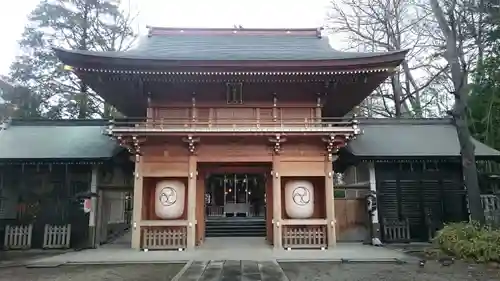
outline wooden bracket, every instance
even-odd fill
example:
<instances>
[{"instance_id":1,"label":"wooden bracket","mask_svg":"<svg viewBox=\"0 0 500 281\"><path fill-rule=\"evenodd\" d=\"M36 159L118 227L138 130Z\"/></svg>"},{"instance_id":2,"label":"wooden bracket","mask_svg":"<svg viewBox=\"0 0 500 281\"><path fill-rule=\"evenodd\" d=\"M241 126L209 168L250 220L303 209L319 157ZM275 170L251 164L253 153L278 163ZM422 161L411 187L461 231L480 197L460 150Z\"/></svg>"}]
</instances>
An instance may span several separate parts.
<instances>
[{"instance_id":1,"label":"wooden bracket","mask_svg":"<svg viewBox=\"0 0 500 281\"><path fill-rule=\"evenodd\" d=\"M190 135L187 135L189 136L183 138L182 141L188 144L188 150L191 155L197 154L196 153L196 147L199 142L200 142L200 138L198 137L196 138Z\"/></svg>"},{"instance_id":2,"label":"wooden bracket","mask_svg":"<svg viewBox=\"0 0 500 281\"><path fill-rule=\"evenodd\" d=\"M273 148L273 152L275 155L279 155L282 151L282 142L283 144L286 140L287 139L279 134L278 134L273 137L271 137L270 136L269 141L274 144Z\"/></svg>"},{"instance_id":3,"label":"wooden bracket","mask_svg":"<svg viewBox=\"0 0 500 281\"><path fill-rule=\"evenodd\" d=\"M333 157L333 155L338 153L339 149L345 145L347 138L347 136L343 134L331 134L326 137L322 137L322 141L326 143L326 148L327 156L329 161L332 161Z\"/></svg>"},{"instance_id":4,"label":"wooden bracket","mask_svg":"<svg viewBox=\"0 0 500 281\"><path fill-rule=\"evenodd\" d=\"M146 138L141 138L137 136L126 137L122 136L118 136L117 139L119 143L119 145L127 149L129 153L139 156L142 155L141 149L141 145L146 141Z\"/></svg>"}]
</instances>

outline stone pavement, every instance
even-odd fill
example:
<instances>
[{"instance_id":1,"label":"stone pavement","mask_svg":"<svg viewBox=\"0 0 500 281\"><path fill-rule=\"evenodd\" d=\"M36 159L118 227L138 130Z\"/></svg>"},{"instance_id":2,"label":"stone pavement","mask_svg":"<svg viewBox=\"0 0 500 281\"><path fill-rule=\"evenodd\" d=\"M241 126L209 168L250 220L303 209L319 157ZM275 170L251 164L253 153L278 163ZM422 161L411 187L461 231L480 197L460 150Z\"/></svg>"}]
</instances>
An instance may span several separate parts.
<instances>
[{"instance_id":1,"label":"stone pavement","mask_svg":"<svg viewBox=\"0 0 500 281\"><path fill-rule=\"evenodd\" d=\"M407 261L415 259L402 252L390 249L370 246L357 243L339 243L336 248L325 250L274 250L261 238L231 238L217 239L207 239L204 245L193 251L185 251L181 252L175 251L139 251L128 248L113 247L113 246L96 249L73 252L57 256L31 261L30 266L57 266L65 264L111 264L134 263L163 263L197 261L224 260L242 260L240 259L259 261L318 261L339 261L343 260L360 261L383 262L399 260Z\"/></svg>"},{"instance_id":2,"label":"stone pavement","mask_svg":"<svg viewBox=\"0 0 500 281\"><path fill-rule=\"evenodd\" d=\"M176 281L289 281L278 263L270 261L259 262L255 261L225 260L227 261L198 261L187 264L183 270L172 280Z\"/></svg>"},{"instance_id":3,"label":"stone pavement","mask_svg":"<svg viewBox=\"0 0 500 281\"><path fill-rule=\"evenodd\" d=\"M264 280L283 281L447 281L500 281L500 271L496 269L489 269L483 266L466 264L457 262L450 266L443 266L435 262L428 262L426 266L422 268L413 263L400 264L390 263L353 263L323 262L296 262L278 263L282 269L277 268L276 263L266 262L253 262L233 260L229 261L194 262L190 264L138 264L116 265L71 265L52 268L30 268L20 267L0 268L0 281L145 281L166 281L170 280L190 281L194 280L203 281L260 281ZM198 266L193 266L196 262Z\"/></svg>"}]
</instances>

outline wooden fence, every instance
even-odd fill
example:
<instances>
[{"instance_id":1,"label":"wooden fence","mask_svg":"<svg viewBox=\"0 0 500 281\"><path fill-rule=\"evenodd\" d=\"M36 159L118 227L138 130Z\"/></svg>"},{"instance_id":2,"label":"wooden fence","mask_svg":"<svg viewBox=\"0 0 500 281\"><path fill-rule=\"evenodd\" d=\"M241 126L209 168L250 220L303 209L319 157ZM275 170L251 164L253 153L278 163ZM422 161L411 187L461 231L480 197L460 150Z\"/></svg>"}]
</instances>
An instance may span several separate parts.
<instances>
[{"instance_id":1,"label":"wooden fence","mask_svg":"<svg viewBox=\"0 0 500 281\"><path fill-rule=\"evenodd\" d=\"M155 250L162 250L169 249L182 250L186 248L187 240L187 231L186 227L164 227L160 228L147 228L142 232L143 238L142 249Z\"/></svg>"},{"instance_id":2,"label":"wooden fence","mask_svg":"<svg viewBox=\"0 0 500 281\"><path fill-rule=\"evenodd\" d=\"M488 213L494 211L500 210L500 199L497 195L491 194L492 195L487 194L489 195L481 195L481 201L483 209L486 212L484 213Z\"/></svg>"},{"instance_id":3,"label":"wooden fence","mask_svg":"<svg viewBox=\"0 0 500 281\"><path fill-rule=\"evenodd\" d=\"M327 244L326 226L291 226L283 226L282 231L282 239L283 247L287 249L300 248L326 248Z\"/></svg>"},{"instance_id":4,"label":"wooden fence","mask_svg":"<svg viewBox=\"0 0 500 281\"><path fill-rule=\"evenodd\" d=\"M52 225L46 224L44 230L43 249L66 249L70 247L71 228L71 224L63 225Z\"/></svg>"},{"instance_id":5,"label":"wooden fence","mask_svg":"<svg viewBox=\"0 0 500 281\"><path fill-rule=\"evenodd\" d=\"M14 225L16 226L8 225L6 226L4 240L4 249L27 249L31 248L33 225L29 224L30 225Z\"/></svg>"},{"instance_id":6,"label":"wooden fence","mask_svg":"<svg viewBox=\"0 0 500 281\"><path fill-rule=\"evenodd\" d=\"M486 195L481 195L481 201L484 212L486 223L492 226L496 227L500 227L500 197L496 195L492 194L488 194Z\"/></svg>"},{"instance_id":7,"label":"wooden fence","mask_svg":"<svg viewBox=\"0 0 500 281\"><path fill-rule=\"evenodd\" d=\"M408 219L400 220L395 220L383 219L383 237L386 242L410 242L410 228Z\"/></svg>"},{"instance_id":8,"label":"wooden fence","mask_svg":"<svg viewBox=\"0 0 500 281\"><path fill-rule=\"evenodd\" d=\"M222 217L224 213L224 206L207 206L208 213L207 216L210 217Z\"/></svg>"}]
</instances>

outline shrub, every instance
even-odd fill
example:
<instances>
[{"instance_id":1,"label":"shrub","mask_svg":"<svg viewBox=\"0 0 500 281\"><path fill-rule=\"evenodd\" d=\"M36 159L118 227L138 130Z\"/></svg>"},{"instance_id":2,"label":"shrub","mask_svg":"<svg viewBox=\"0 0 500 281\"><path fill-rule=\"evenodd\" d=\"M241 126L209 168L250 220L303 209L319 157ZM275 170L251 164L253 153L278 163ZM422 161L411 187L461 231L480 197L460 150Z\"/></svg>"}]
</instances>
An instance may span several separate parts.
<instances>
[{"instance_id":1,"label":"shrub","mask_svg":"<svg viewBox=\"0 0 500 281\"><path fill-rule=\"evenodd\" d=\"M471 259L477 262L488 262L492 261L496 262L500 262L500 230L491 228L487 226L483 226L475 222L466 222L462 223L453 223L445 225L444 228L439 231L433 241L438 248L445 253L461 259Z\"/></svg>"}]
</instances>

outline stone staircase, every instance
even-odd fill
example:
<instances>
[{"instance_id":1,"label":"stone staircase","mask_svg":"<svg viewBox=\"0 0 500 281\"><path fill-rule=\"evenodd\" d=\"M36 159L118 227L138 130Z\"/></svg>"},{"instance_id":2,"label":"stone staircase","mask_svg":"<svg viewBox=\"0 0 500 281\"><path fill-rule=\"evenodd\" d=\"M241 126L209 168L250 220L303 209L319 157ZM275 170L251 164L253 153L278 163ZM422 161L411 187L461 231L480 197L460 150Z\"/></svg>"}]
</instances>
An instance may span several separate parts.
<instances>
[{"instance_id":1,"label":"stone staircase","mask_svg":"<svg viewBox=\"0 0 500 281\"><path fill-rule=\"evenodd\" d=\"M265 219L261 217L257 218L251 218L231 217L229 218L211 218L206 221L206 237L266 237L266 224Z\"/></svg>"}]
</instances>

